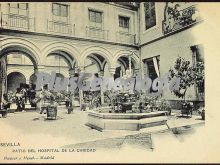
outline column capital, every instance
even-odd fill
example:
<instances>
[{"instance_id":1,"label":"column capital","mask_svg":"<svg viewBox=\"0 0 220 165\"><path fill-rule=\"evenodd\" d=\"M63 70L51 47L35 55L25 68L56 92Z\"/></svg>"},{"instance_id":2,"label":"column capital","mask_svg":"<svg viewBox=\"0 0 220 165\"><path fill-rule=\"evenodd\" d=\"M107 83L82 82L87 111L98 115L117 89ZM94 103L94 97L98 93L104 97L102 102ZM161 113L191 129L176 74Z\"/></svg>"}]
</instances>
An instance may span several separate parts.
<instances>
[{"instance_id":1,"label":"column capital","mask_svg":"<svg viewBox=\"0 0 220 165\"><path fill-rule=\"evenodd\" d=\"M75 68L70 68L69 71L69 75L70 77L75 75Z\"/></svg>"},{"instance_id":2,"label":"column capital","mask_svg":"<svg viewBox=\"0 0 220 165\"><path fill-rule=\"evenodd\" d=\"M115 74L116 68L109 68L109 73L113 75Z\"/></svg>"},{"instance_id":3,"label":"column capital","mask_svg":"<svg viewBox=\"0 0 220 165\"><path fill-rule=\"evenodd\" d=\"M140 69L141 68L135 68L134 71L135 73L139 73Z\"/></svg>"},{"instance_id":4,"label":"column capital","mask_svg":"<svg viewBox=\"0 0 220 165\"><path fill-rule=\"evenodd\" d=\"M102 77L104 76L104 70L100 70L99 72L99 76Z\"/></svg>"}]
</instances>

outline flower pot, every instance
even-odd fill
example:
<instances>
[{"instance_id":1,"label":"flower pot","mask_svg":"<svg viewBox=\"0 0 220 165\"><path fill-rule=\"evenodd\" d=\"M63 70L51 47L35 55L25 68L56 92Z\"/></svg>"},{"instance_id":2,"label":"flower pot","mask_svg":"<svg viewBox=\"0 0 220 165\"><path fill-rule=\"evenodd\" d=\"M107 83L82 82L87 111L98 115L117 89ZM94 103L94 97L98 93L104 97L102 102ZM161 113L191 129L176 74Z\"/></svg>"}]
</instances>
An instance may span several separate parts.
<instances>
[{"instance_id":1,"label":"flower pot","mask_svg":"<svg viewBox=\"0 0 220 165\"><path fill-rule=\"evenodd\" d=\"M47 118L50 119L56 119L57 115L57 107L55 106L48 106L47 109Z\"/></svg>"}]
</instances>

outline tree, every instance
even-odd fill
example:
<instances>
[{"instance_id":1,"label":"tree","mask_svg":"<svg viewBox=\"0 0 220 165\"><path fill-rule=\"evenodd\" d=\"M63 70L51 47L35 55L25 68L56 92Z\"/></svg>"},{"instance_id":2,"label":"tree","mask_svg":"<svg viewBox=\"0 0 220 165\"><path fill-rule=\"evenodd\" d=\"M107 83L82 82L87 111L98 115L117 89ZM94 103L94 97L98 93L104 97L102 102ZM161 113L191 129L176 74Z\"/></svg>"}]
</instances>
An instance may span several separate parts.
<instances>
[{"instance_id":1,"label":"tree","mask_svg":"<svg viewBox=\"0 0 220 165\"><path fill-rule=\"evenodd\" d=\"M175 90L173 91L176 96L180 98L184 98L184 102L185 101L185 97L186 95L187 89L193 85L197 85L199 88L203 88L203 89L199 91L204 91L204 63L202 62L197 62L196 65L192 66L190 66L190 61L188 61L181 57L178 57L175 63L174 67L169 70L169 80L171 80L171 78L180 78L180 85L178 90Z\"/></svg>"}]
</instances>

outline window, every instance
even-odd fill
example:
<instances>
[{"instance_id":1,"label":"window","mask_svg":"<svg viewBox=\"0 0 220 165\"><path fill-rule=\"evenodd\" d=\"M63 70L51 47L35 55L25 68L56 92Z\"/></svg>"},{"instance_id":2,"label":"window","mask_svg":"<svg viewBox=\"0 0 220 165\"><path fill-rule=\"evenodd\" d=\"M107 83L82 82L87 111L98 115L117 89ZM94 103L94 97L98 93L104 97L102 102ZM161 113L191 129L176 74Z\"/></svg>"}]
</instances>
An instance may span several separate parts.
<instances>
[{"instance_id":1,"label":"window","mask_svg":"<svg viewBox=\"0 0 220 165\"><path fill-rule=\"evenodd\" d=\"M9 13L12 14L20 15L27 16L28 14L28 3L9 3Z\"/></svg>"},{"instance_id":2,"label":"window","mask_svg":"<svg viewBox=\"0 0 220 165\"><path fill-rule=\"evenodd\" d=\"M68 5L61 4L55 3L53 3L52 6L53 19L56 21L58 21L67 22L68 20Z\"/></svg>"},{"instance_id":3,"label":"window","mask_svg":"<svg viewBox=\"0 0 220 165\"><path fill-rule=\"evenodd\" d=\"M146 2L144 3L145 23L145 30L146 30L156 25L156 15L155 6L155 2Z\"/></svg>"},{"instance_id":4,"label":"window","mask_svg":"<svg viewBox=\"0 0 220 165\"><path fill-rule=\"evenodd\" d=\"M102 12L91 10L89 10L89 16L90 26L98 28L102 28Z\"/></svg>"},{"instance_id":5,"label":"window","mask_svg":"<svg viewBox=\"0 0 220 165\"><path fill-rule=\"evenodd\" d=\"M56 16L67 17L68 15L68 6L66 5L53 3L53 14Z\"/></svg>"},{"instance_id":6,"label":"window","mask_svg":"<svg viewBox=\"0 0 220 165\"><path fill-rule=\"evenodd\" d=\"M143 60L144 64L144 72L145 76L149 77L153 82L156 78L160 77L159 64L159 58L160 58L159 56L155 56L155 57L148 58ZM152 87L151 85L150 92L154 92L156 91L153 91Z\"/></svg>"},{"instance_id":7,"label":"window","mask_svg":"<svg viewBox=\"0 0 220 165\"><path fill-rule=\"evenodd\" d=\"M131 18L127 17L119 16L119 27L121 32L129 32L129 19Z\"/></svg>"}]
</instances>

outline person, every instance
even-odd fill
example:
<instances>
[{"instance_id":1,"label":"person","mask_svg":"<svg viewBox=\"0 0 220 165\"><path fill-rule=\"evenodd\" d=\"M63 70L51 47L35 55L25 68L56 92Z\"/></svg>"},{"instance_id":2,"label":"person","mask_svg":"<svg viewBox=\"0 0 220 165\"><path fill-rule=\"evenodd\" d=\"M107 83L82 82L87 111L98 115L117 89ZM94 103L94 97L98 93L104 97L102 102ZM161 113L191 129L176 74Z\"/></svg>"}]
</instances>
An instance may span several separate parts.
<instances>
[{"instance_id":1,"label":"person","mask_svg":"<svg viewBox=\"0 0 220 165\"><path fill-rule=\"evenodd\" d=\"M36 85L35 84L31 84L29 90L28 91L28 95L29 101L31 105L31 107L36 107L36 102L34 102L34 101L36 97L36 90L35 92Z\"/></svg>"},{"instance_id":2,"label":"person","mask_svg":"<svg viewBox=\"0 0 220 165\"><path fill-rule=\"evenodd\" d=\"M45 107L47 107L50 103L51 97L53 96L54 97L52 93L48 90L46 89L48 88L44 88L41 92L40 94L41 102L40 113L41 115L44 111L45 109L46 111Z\"/></svg>"},{"instance_id":3,"label":"person","mask_svg":"<svg viewBox=\"0 0 220 165\"><path fill-rule=\"evenodd\" d=\"M21 93L21 89L19 88L18 87L15 95L16 99L17 111L21 111L24 110L25 107L24 102L23 95Z\"/></svg>"},{"instance_id":4,"label":"person","mask_svg":"<svg viewBox=\"0 0 220 165\"><path fill-rule=\"evenodd\" d=\"M74 106L74 99L75 101L74 93L70 93L70 101L71 99L70 103L73 108Z\"/></svg>"},{"instance_id":5,"label":"person","mask_svg":"<svg viewBox=\"0 0 220 165\"><path fill-rule=\"evenodd\" d=\"M139 106L140 113L142 113L144 109L144 104L145 103L141 102L140 101Z\"/></svg>"},{"instance_id":6,"label":"person","mask_svg":"<svg viewBox=\"0 0 220 165\"><path fill-rule=\"evenodd\" d=\"M7 93L3 94L2 107L4 110L8 110L10 107L10 102L9 102L7 94L5 94Z\"/></svg>"},{"instance_id":7,"label":"person","mask_svg":"<svg viewBox=\"0 0 220 165\"><path fill-rule=\"evenodd\" d=\"M189 110L189 112L192 118L192 114L194 107L194 106L193 102L189 102L188 104Z\"/></svg>"},{"instance_id":8,"label":"person","mask_svg":"<svg viewBox=\"0 0 220 165\"><path fill-rule=\"evenodd\" d=\"M22 84L20 88L21 88L21 93L24 99L24 103L27 103L27 84Z\"/></svg>"},{"instance_id":9,"label":"person","mask_svg":"<svg viewBox=\"0 0 220 165\"><path fill-rule=\"evenodd\" d=\"M70 94L66 94L65 97L65 104L67 108L70 106L71 106Z\"/></svg>"}]
</instances>

